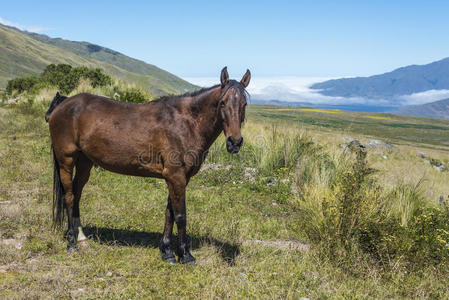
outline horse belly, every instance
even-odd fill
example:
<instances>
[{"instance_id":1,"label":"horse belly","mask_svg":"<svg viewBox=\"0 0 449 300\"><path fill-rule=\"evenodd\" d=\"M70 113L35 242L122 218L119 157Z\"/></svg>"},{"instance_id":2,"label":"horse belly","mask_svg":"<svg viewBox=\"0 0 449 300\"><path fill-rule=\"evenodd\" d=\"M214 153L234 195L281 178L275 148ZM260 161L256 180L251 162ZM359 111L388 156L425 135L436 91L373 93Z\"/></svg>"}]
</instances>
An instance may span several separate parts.
<instances>
[{"instance_id":1,"label":"horse belly","mask_svg":"<svg viewBox=\"0 0 449 300\"><path fill-rule=\"evenodd\" d=\"M97 137L81 143L81 150L88 158L101 167L112 172L128 175L148 177L154 177L161 178L162 170L163 168L161 163L154 154L149 154L149 151L143 147L139 147L129 141L125 141L112 138L104 139Z\"/></svg>"}]
</instances>

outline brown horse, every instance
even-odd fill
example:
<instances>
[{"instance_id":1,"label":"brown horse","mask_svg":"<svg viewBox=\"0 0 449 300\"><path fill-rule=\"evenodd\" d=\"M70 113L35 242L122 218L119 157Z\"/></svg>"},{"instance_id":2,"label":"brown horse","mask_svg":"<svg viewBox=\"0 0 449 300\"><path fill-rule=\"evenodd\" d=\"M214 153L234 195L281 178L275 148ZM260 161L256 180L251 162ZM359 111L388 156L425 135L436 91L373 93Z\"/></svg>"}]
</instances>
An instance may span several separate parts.
<instances>
[{"instance_id":1,"label":"brown horse","mask_svg":"<svg viewBox=\"0 0 449 300\"><path fill-rule=\"evenodd\" d=\"M109 171L127 175L164 178L169 192L163 236L160 245L163 260L169 263L177 263L170 244L174 221L177 225L179 241L179 262L184 263L193 263L196 259L190 254L188 239L186 235L186 210L185 197L186 187L191 177L198 172L212 144L223 130L226 137L227 152L237 153L242 145L241 125L244 120L247 95L245 88L249 85L251 75L248 69L240 82L230 80L226 66L221 73L221 84L189 94L171 97L165 97L143 104L132 104L120 102L100 96L84 93L65 99L56 96L47 114L52 142L54 161L54 184L53 217L55 222L61 224L63 220L65 207L68 218L68 252L77 251L77 242L86 241L80 221L79 203L82 191L89 178L91 168L94 163ZM76 167L76 173L72 180L72 174Z\"/></svg>"}]
</instances>

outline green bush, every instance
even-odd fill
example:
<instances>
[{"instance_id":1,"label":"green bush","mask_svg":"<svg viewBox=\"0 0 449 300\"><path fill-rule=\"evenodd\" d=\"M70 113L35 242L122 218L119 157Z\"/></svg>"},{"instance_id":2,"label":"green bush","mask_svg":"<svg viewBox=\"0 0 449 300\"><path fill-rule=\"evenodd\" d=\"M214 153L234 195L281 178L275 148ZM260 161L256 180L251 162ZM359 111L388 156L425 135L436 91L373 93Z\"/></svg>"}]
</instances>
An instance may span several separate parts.
<instances>
[{"instance_id":1,"label":"green bush","mask_svg":"<svg viewBox=\"0 0 449 300\"><path fill-rule=\"evenodd\" d=\"M122 90L118 89L114 89L115 91L119 96L115 98L121 101L129 103L144 103L148 102L149 99L146 98L144 94L140 89L136 88L128 88L130 89Z\"/></svg>"},{"instance_id":2,"label":"green bush","mask_svg":"<svg viewBox=\"0 0 449 300\"><path fill-rule=\"evenodd\" d=\"M7 82L6 92L11 95L13 91L17 91L18 93L22 93L22 92L31 90L36 84L40 82L40 78L34 77L25 77L21 78L16 78L11 80Z\"/></svg>"},{"instance_id":3,"label":"green bush","mask_svg":"<svg viewBox=\"0 0 449 300\"><path fill-rule=\"evenodd\" d=\"M17 78L9 81L7 87L7 91L10 95L15 90L21 93L23 92L36 93L41 89L45 87L56 86L63 94L68 94L78 86L81 78L89 79L93 87L103 86L112 84L112 78L104 73L99 69L93 69L82 66L83 67L75 67L65 64L52 64L47 66L40 76L34 77Z\"/></svg>"}]
</instances>

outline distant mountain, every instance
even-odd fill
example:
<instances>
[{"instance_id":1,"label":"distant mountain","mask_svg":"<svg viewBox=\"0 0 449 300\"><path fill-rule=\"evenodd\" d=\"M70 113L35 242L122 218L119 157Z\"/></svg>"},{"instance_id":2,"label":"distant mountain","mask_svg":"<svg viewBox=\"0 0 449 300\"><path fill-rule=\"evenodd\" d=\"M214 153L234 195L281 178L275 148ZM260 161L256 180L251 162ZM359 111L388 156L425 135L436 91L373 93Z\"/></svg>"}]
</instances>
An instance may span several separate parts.
<instances>
[{"instance_id":1,"label":"distant mountain","mask_svg":"<svg viewBox=\"0 0 449 300\"><path fill-rule=\"evenodd\" d=\"M405 115L410 116L427 117L445 119L449 119L449 99L441 100L421 105L407 106L395 111L392 111L393 114Z\"/></svg>"},{"instance_id":2,"label":"distant mountain","mask_svg":"<svg viewBox=\"0 0 449 300\"><path fill-rule=\"evenodd\" d=\"M65 63L77 66L99 67L107 73L125 81L132 82L150 91L155 95L172 94L178 94L193 90L197 87L170 73L155 66L127 56L113 50L97 45L86 42L78 42L66 40L59 38L51 38L45 35L28 32L0 24L0 87L5 87L7 82L12 77L16 77L36 75L42 72L47 65L53 63Z\"/></svg>"},{"instance_id":3,"label":"distant mountain","mask_svg":"<svg viewBox=\"0 0 449 300\"><path fill-rule=\"evenodd\" d=\"M367 77L347 78L331 80L319 83L313 84L310 89L320 90L319 93L329 96L352 97L392 100L390 103L400 105L400 100L399 96L431 90L436 90L449 89L449 57L438 61L424 65L413 65L400 68L384 74Z\"/></svg>"}]
</instances>

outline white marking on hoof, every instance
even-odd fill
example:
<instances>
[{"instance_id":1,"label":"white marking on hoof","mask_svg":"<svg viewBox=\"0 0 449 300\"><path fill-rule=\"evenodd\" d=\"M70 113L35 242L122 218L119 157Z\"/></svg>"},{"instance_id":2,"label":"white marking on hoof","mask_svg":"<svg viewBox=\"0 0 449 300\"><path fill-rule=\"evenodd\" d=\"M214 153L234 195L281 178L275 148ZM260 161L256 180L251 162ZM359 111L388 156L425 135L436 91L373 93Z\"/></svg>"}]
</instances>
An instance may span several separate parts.
<instances>
[{"instance_id":1,"label":"white marking on hoof","mask_svg":"<svg viewBox=\"0 0 449 300\"><path fill-rule=\"evenodd\" d=\"M78 229L78 234L77 241L79 242L87 240L87 238L84 234L81 226L79 226Z\"/></svg>"}]
</instances>

